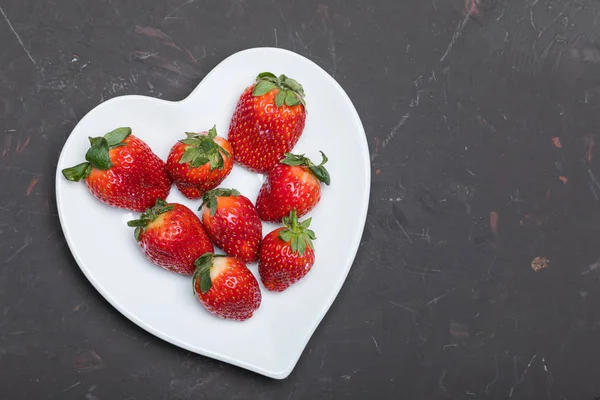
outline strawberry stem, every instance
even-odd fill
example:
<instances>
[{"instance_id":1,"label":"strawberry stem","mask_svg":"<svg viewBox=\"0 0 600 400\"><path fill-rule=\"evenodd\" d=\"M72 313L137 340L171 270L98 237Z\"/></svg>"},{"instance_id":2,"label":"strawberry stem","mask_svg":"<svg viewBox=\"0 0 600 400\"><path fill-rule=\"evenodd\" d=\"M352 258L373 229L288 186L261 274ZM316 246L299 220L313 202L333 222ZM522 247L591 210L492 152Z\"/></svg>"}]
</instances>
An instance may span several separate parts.
<instances>
[{"instance_id":1,"label":"strawberry stem","mask_svg":"<svg viewBox=\"0 0 600 400\"><path fill-rule=\"evenodd\" d=\"M223 155L230 159L230 154L213 139L217 136L216 125L209 130L207 135L189 132L186 132L187 138L179 141L187 146L179 161L180 165L187 163L190 167L197 168L209 163L211 171L215 169L223 170L224 166L224 160Z\"/></svg>"},{"instance_id":2,"label":"strawberry stem","mask_svg":"<svg viewBox=\"0 0 600 400\"><path fill-rule=\"evenodd\" d=\"M203 201L198 210L199 212L205 204L209 209L211 217L214 216L217 210L218 201L217 198L220 197L239 196L240 192L235 189L218 188L209 191L204 194L202 199Z\"/></svg>"},{"instance_id":3,"label":"strawberry stem","mask_svg":"<svg viewBox=\"0 0 600 400\"><path fill-rule=\"evenodd\" d=\"M122 142L132 133L131 128L127 127L120 127L106 134L102 137L89 137L90 147L86 153L85 158L87 162L79 164L70 168L63 169L62 172L66 179L73 181L78 181L87 178L90 174L93 167L103 170L108 170L113 165L110 159L109 152L110 149L124 145Z\"/></svg>"},{"instance_id":4,"label":"strawberry stem","mask_svg":"<svg viewBox=\"0 0 600 400\"><path fill-rule=\"evenodd\" d=\"M214 253L208 252L196 259L194 263L196 267L194 272L192 282L193 280L194 293L197 279L200 279L200 289L203 294L209 291L212 286L212 281L210 275L210 269L212 268L214 256Z\"/></svg>"},{"instance_id":5,"label":"strawberry stem","mask_svg":"<svg viewBox=\"0 0 600 400\"><path fill-rule=\"evenodd\" d=\"M306 108L306 104L304 99L305 95L303 87L297 81L282 74L278 77L269 72L263 72L258 75L256 79L256 84L253 89L252 96L261 96L275 89L279 89L279 93L275 96L275 104L278 108L284 105L291 107L301 104Z\"/></svg>"},{"instance_id":6,"label":"strawberry stem","mask_svg":"<svg viewBox=\"0 0 600 400\"><path fill-rule=\"evenodd\" d=\"M326 184L326 185L330 185L331 179L328 170L324 166L325 163L327 163L328 159L324 153L320 151L322 155L322 161L320 165L316 165L308 158L303 155L305 154L298 155L290 153L285 153L285 158L279 162L283 164L291 166L303 166L307 167L312 174L320 181Z\"/></svg>"},{"instance_id":7,"label":"strawberry stem","mask_svg":"<svg viewBox=\"0 0 600 400\"><path fill-rule=\"evenodd\" d=\"M297 225L298 223L296 209L292 210L290 217L291 224L291 228L293 232L297 232Z\"/></svg>"},{"instance_id":8,"label":"strawberry stem","mask_svg":"<svg viewBox=\"0 0 600 400\"><path fill-rule=\"evenodd\" d=\"M296 211L295 209L290 212L289 216L283 218L283 223L286 228L279 232L279 238L285 242L290 244L293 253L297 253L302 257L306 251L307 245L310 249L314 249L312 241L316 239L315 233L312 230L308 229L313 218L309 218L301 222L298 221Z\"/></svg>"},{"instance_id":9,"label":"strawberry stem","mask_svg":"<svg viewBox=\"0 0 600 400\"><path fill-rule=\"evenodd\" d=\"M137 241L140 241L140 236L144 231L147 226L162 214L172 210L175 207L161 199L157 199L154 206L145 210L138 219L128 221L127 224L130 227L135 227L134 236Z\"/></svg>"}]
</instances>

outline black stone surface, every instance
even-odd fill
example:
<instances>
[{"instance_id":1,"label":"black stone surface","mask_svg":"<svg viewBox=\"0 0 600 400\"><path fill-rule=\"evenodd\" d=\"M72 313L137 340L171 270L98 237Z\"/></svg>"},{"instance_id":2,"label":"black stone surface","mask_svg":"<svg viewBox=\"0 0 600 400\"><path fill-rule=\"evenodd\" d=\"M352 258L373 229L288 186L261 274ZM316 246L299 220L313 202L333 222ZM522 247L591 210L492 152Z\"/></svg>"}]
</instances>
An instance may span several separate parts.
<instances>
[{"instance_id":1,"label":"black stone surface","mask_svg":"<svg viewBox=\"0 0 600 400\"><path fill-rule=\"evenodd\" d=\"M505 399L593 399L600 394L600 286L600 156L596 144L600 142L600 2L593 0L495 0L317 1L171 0L155 1L3 0L0 5L0 388L3 399ZM344 287L288 379L278 382L177 348L142 331L112 308L83 276L67 248L56 213L54 181L56 163L65 138L83 115L103 100L126 94L141 94L174 100L183 99L216 64L236 51L255 46L276 46L293 50L318 63L342 84L358 109L367 132L372 161L371 205L361 247ZM550 260L547 268L535 272L531 263L537 256Z\"/></svg>"}]
</instances>

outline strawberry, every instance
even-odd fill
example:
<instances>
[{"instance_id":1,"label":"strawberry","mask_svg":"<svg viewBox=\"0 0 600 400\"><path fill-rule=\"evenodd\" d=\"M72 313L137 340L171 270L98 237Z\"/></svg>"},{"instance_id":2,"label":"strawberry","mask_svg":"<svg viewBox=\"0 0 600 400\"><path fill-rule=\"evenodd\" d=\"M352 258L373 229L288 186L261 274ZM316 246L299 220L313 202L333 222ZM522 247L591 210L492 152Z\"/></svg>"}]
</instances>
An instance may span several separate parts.
<instances>
[{"instance_id":1,"label":"strawberry","mask_svg":"<svg viewBox=\"0 0 600 400\"><path fill-rule=\"evenodd\" d=\"M200 198L205 192L216 187L228 176L232 169L233 163L232 157L233 153L231 146L227 140L217 136L216 127L212 127L208 132L196 133L186 133L187 138L179 141L172 148L167 160L167 168L171 177L178 188L187 198L194 199Z\"/></svg>"},{"instance_id":2,"label":"strawberry","mask_svg":"<svg viewBox=\"0 0 600 400\"><path fill-rule=\"evenodd\" d=\"M231 256L237 257L244 262L252 262L257 261L262 234L262 225L256 209L250 200L234 189L226 189L218 188L206 193L203 197L203 203L200 208L202 221L208 235L212 242Z\"/></svg>"},{"instance_id":3,"label":"strawberry","mask_svg":"<svg viewBox=\"0 0 600 400\"><path fill-rule=\"evenodd\" d=\"M96 198L108 205L140 212L153 205L157 199L165 199L170 192L171 182L164 162L155 154L145 142L131 134L131 128L125 127L113 130L102 137L89 138L91 145L85 156L87 161L70 168L63 169L62 172L66 179L77 182L84 178L89 190Z\"/></svg>"},{"instance_id":4,"label":"strawberry","mask_svg":"<svg viewBox=\"0 0 600 400\"><path fill-rule=\"evenodd\" d=\"M315 165L303 155L285 154L285 158L270 171L260 190L256 203L257 208L260 218L265 221L279 222L293 210L296 210L297 216L302 217L317 205L321 197L321 182L330 185L330 177L327 169L323 166L327 161L327 157L321 152L323 160L319 166Z\"/></svg>"},{"instance_id":5,"label":"strawberry","mask_svg":"<svg viewBox=\"0 0 600 400\"><path fill-rule=\"evenodd\" d=\"M196 260L197 268L193 276L194 291L200 301L211 314L221 318L242 321L250 318L260 306L262 297L259 285L256 279L243 262L236 258L216 255L208 252Z\"/></svg>"},{"instance_id":6,"label":"strawberry","mask_svg":"<svg viewBox=\"0 0 600 400\"><path fill-rule=\"evenodd\" d=\"M191 276L195 269L195 260L207 252L213 252L213 247L199 219L194 212L185 206L177 203L167 203L159 198L154 207L148 209L136 220L129 221L128 226L135 227L134 236L146 257L155 264L171 271Z\"/></svg>"},{"instance_id":7,"label":"strawberry","mask_svg":"<svg viewBox=\"0 0 600 400\"><path fill-rule=\"evenodd\" d=\"M260 251L259 264L258 268L261 279L264 285L268 290L280 292L285 290L292 284L304 277L313 266L315 257L312 240L316 239L314 232L308 229L311 222L311 217L300 223L294 210L289 216L283 219L284 228L279 228L269 233L263 240Z\"/></svg>"},{"instance_id":8,"label":"strawberry","mask_svg":"<svg viewBox=\"0 0 600 400\"><path fill-rule=\"evenodd\" d=\"M271 73L265 72L258 75L256 83L245 90L239 99L231 121L228 138L234 150L236 162L255 172L266 173L283 157L284 153L291 151L297 142L305 126L306 114L303 87L296 81L283 75L277 77Z\"/></svg>"}]
</instances>

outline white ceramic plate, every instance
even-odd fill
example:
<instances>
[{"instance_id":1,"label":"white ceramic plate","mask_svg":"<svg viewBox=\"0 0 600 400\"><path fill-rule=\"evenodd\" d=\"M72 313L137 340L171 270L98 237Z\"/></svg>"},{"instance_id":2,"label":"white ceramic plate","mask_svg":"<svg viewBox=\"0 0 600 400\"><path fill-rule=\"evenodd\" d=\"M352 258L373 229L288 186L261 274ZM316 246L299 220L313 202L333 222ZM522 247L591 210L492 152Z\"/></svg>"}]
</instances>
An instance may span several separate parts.
<instances>
[{"instance_id":1,"label":"white ceramic plate","mask_svg":"<svg viewBox=\"0 0 600 400\"><path fill-rule=\"evenodd\" d=\"M309 339L336 297L354 260L366 219L370 186L370 163L365 133L358 115L350 100L338 83L316 64L295 53L275 48L255 48L236 53L223 61L183 101L173 102L141 96L123 96L106 101L89 112L77 125L64 145L56 170L56 193L60 220L69 247L82 271L94 286L116 309L145 330L182 348L278 379L286 378L294 367ZM126 222L137 217L135 213L106 206L93 197L82 183L69 182L61 175L61 170L81 162L89 145L88 137L100 136L117 127L128 126L164 160L175 141L184 138L184 131L205 131L215 124L220 135L226 137L232 112L243 89L254 82L256 75L262 71L284 74L299 81L305 88L308 114L304 132L294 150L320 162L319 150L323 150L330 160L326 165L331 175L331 187L324 186L321 203L307 216L313 217L312 228L318 237L315 243L316 262L307 276L282 293L271 293L262 288L264 301L251 319L243 323L219 319L209 314L193 294L191 278L168 272L150 263L141 253ZM235 187L254 202L264 178L237 165L220 187ZM168 201L183 203L195 211L201 202L186 200L173 185ZM275 224L263 224L263 236L275 228ZM256 264L249 264L250 268L258 279Z\"/></svg>"}]
</instances>

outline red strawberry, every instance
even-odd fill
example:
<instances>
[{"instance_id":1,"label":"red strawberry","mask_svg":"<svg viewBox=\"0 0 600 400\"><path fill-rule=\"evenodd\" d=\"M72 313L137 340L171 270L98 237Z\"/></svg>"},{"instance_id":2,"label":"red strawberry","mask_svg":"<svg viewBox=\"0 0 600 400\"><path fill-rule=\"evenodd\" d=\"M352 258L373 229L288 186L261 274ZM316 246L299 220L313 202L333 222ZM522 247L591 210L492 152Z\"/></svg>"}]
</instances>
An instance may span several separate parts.
<instances>
[{"instance_id":1,"label":"red strawberry","mask_svg":"<svg viewBox=\"0 0 600 400\"><path fill-rule=\"evenodd\" d=\"M256 209L250 200L234 189L225 189L219 188L208 192L203 197L203 203L200 208L202 221L210 239L220 248L224 250L228 255L236 257L245 262L252 262L257 261L262 234L262 225Z\"/></svg>"},{"instance_id":2,"label":"red strawberry","mask_svg":"<svg viewBox=\"0 0 600 400\"><path fill-rule=\"evenodd\" d=\"M312 218L309 218L302 222L298 222L296 212L292 211L289 216L283 219L284 228L279 228L269 233L263 240L260 251L259 266L259 274L264 285L268 290L280 292L286 289L292 284L304 277L310 270L314 263L314 252L312 242L316 238L314 232L308 229Z\"/></svg>"},{"instance_id":3,"label":"red strawberry","mask_svg":"<svg viewBox=\"0 0 600 400\"><path fill-rule=\"evenodd\" d=\"M61 170L63 174L69 181L78 181L85 179L87 187L95 197L106 204L116 207L141 212L155 204L156 199L164 199L168 196L171 186L171 181L168 175L165 164L150 148L145 142L131 134L131 128L126 127L113 130L102 137L90 138L91 147L87 152L85 157L87 161L70 168Z\"/></svg>"},{"instance_id":4,"label":"red strawberry","mask_svg":"<svg viewBox=\"0 0 600 400\"><path fill-rule=\"evenodd\" d=\"M302 217L317 205L321 197L321 187L320 182L330 185L330 177L327 169L323 166L327 161L327 157L321 152L323 159L322 163L317 166L303 155L285 154L285 158L270 171L260 190L256 203L260 218L265 221L279 222L285 217L289 215L292 210L296 210L298 217Z\"/></svg>"},{"instance_id":5,"label":"red strawberry","mask_svg":"<svg viewBox=\"0 0 600 400\"><path fill-rule=\"evenodd\" d=\"M162 200L157 200L155 206L147 210L136 220L129 221L127 226L136 227L134 235L146 257L155 264L168 270L182 274L191 275L195 269L195 260L207 252L213 252L213 247L199 219L194 212L185 206L177 203L167 203Z\"/></svg>"},{"instance_id":6,"label":"red strawberry","mask_svg":"<svg viewBox=\"0 0 600 400\"><path fill-rule=\"evenodd\" d=\"M230 126L228 138L235 152L235 159L238 163L255 172L266 173L283 157L284 153L291 151L297 142L304 128L306 116L304 96L304 91L301 85L294 80L283 75L277 77L271 73L265 72L258 75L256 83L245 90L238 101Z\"/></svg>"},{"instance_id":7,"label":"red strawberry","mask_svg":"<svg viewBox=\"0 0 600 400\"><path fill-rule=\"evenodd\" d=\"M227 140L217 136L216 127L212 127L208 132L196 133L186 133L187 139L181 140L173 146L167 160L167 168L171 177L178 188L187 198L194 199L200 198L205 192L218 186L230 174L233 164L233 152L231 146Z\"/></svg>"},{"instance_id":8,"label":"red strawberry","mask_svg":"<svg viewBox=\"0 0 600 400\"><path fill-rule=\"evenodd\" d=\"M250 318L259 307L261 303L261 292L257 280L243 262L236 258L216 255L207 252L196 261L197 268L193 276L194 291L201 302L210 313L221 318L242 321Z\"/></svg>"}]
</instances>

